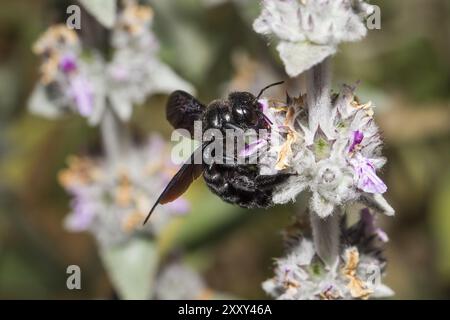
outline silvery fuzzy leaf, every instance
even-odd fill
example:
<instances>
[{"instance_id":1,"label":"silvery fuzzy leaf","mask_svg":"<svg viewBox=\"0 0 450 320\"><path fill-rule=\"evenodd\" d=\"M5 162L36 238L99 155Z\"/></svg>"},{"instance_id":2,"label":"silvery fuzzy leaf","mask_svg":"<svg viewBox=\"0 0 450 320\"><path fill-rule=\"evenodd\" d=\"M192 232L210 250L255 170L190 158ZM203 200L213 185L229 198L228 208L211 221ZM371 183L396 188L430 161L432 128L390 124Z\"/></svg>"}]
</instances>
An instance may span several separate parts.
<instances>
[{"instance_id":1,"label":"silvery fuzzy leaf","mask_svg":"<svg viewBox=\"0 0 450 320\"><path fill-rule=\"evenodd\" d=\"M86 10L98 20L101 24L107 28L112 28L116 22L117 4L116 0L80 0L80 2Z\"/></svg>"},{"instance_id":2,"label":"silvery fuzzy leaf","mask_svg":"<svg viewBox=\"0 0 450 320\"><path fill-rule=\"evenodd\" d=\"M364 193L361 197L361 201L365 204L370 208L380 213L382 213L388 216L394 216L395 212L395 211L381 194L374 194Z\"/></svg>"},{"instance_id":3,"label":"silvery fuzzy leaf","mask_svg":"<svg viewBox=\"0 0 450 320\"><path fill-rule=\"evenodd\" d=\"M114 246L107 248L101 248L100 253L103 263L117 292L122 299L137 299L141 300L150 298L152 294L153 286L158 263L158 254L156 244L148 239L137 237L123 244Z\"/></svg>"},{"instance_id":4,"label":"silvery fuzzy leaf","mask_svg":"<svg viewBox=\"0 0 450 320\"><path fill-rule=\"evenodd\" d=\"M49 98L47 94L45 86L41 84L37 84L32 93L29 99L28 104L29 111L35 114L51 119L57 118L62 115L61 109L53 102Z\"/></svg>"},{"instance_id":5,"label":"silvery fuzzy leaf","mask_svg":"<svg viewBox=\"0 0 450 320\"><path fill-rule=\"evenodd\" d=\"M150 93L170 93L176 90L182 90L187 92L193 95L195 94L195 88L191 84L184 80L177 74L167 65L163 63L157 62L154 67L151 80L152 84Z\"/></svg>"},{"instance_id":6,"label":"silvery fuzzy leaf","mask_svg":"<svg viewBox=\"0 0 450 320\"><path fill-rule=\"evenodd\" d=\"M287 74L291 77L295 77L317 64L321 62L326 58L336 53L336 47L329 45L317 45L305 42L300 42L294 43L282 41L277 45L277 49L284 64Z\"/></svg>"},{"instance_id":7,"label":"silvery fuzzy leaf","mask_svg":"<svg viewBox=\"0 0 450 320\"><path fill-rule=\"evenodd\" d=\"M334 1L324 0L305 1L295 0L284 1L274 0L266 0L262 2L262 10L261 14L255 21L253 27L257 33L266 34L273 34L282 41L289 41L294 42L306 40L319 44L337 44L344 41L356 41L364 37L368 31L362 19L372 13L373 8L361 1L347 0Z\"/></svg>"},{"instance_id":8,"label":"silvery fuzzy leaf","mask_svg":"<svg viewBox=\"0 0 450 320\"><path fill-rule=\"evenodd\" d=\"M254 21L253 28L257 33L268 35L273 34L280 42L277 48L284 63L288 74L294 77L322 61L328 56L335 53L338 45L342 42L357 41L363 38L368 33L363 18L372 12L371 7L361 0L341 0L337 1L321 0L308 1L292 0L287 1L273 0L266 0L262 2L262 10L260 16Z\"/></svg>"},{"instance_id":9,"label":"silvery fuzzy leaf","mask_svg":"<svg viewBox=\"0 0 450 320\"><path fill-rule=\"evenodd\" d=\"M299 8L296 1L266 1L262 3L263 9L260 16L253 22L253 29L258 33L267 35L272 33L282 40L295 42L305 40L305 36L301 31L300 26L301 22L298 14Z\"/></svg>"},{"instance_id":10,"label":"silvery fuzzy leaf","mask_svg":"<svg viewBox=\"0 0 450 320\"><path fill-rule=\"evenodd\" d=\"M360 40L366 35L367 31L366 27L358 13L349 6L351 1L327 1L328 0L311 2L308 9L301 11L301 21L306 22L312 26L309 30L305 25L303 29L306 34L308 39L316 43L324 44L325 43L337 43L345 41L351 42Z\"/></svg>"}]
</instances>

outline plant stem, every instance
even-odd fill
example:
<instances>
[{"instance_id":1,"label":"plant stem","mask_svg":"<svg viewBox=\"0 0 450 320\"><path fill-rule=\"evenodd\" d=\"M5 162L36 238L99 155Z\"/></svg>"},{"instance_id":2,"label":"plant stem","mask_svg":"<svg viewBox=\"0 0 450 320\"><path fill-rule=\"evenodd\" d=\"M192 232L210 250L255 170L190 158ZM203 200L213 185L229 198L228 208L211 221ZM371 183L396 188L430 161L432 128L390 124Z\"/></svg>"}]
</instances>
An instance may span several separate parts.
<instances>
[{"instance_id":1,"label":"plant stem","mask_svg":"<svg viewBox=\"0 0 450 320\"><path fill-rule=\"evenodd\" d=\"M331 105L331 100L330 96L331 88L331 61L329 57L321 63L315 66L306 72L307 103L309 112L309 123L310 129L314 132L316 131L320 123L325 121L330 121L330 117L326 117L330 115ZM323 130L327 130L328 126L323 124L321 128ZM330 133L326 132L324 133L328 134Z\"/></svg>"},{"instance_id":2,"label":"plant stem","mask_svg":"<svg viewBox=\"0 0 450 320\"><path fill-rule=\"evenodd\" d=\"M310 212L310 217L313 239L314 244L317 255L321 258L324 263L329 266L333 266L339 256L340 240L340 223L341 213L339 208L331 215L326 218L321 218L315 212Z\"/></svg>"},{"instance_id":3,"label":"plant stem","mask_svg":"<svg viewBox=\"0 0 450 320\"><path fill-rule=\"evenodd\" d=\"M130 140L128 129L126 125L119 120L110 107L105 109L105 113L100 125L101 129L101 137L103 145L105 155L109 163L115 165L119 163L121 159L128 151Z\"/></svg>"},{"instance_id":4,"label":"plant stem","mask_svg":"<svg viewBox=\"0 0 450 320\"><path fill-rule=\"evenodd\" d=\"M331 63L329 57L321 63L315 66L306 73L307 100L309 113L309 122L310 128L314 133L320 127L326 135L332 135L332 132L327 132L327 129L331 127L328 121L331 121L331 100L330 96L331 88ZM311 227L313 232L313 239L318 256L329 266L333 265L338 257L340 244L340 219L341 213L339 208L330 216L326 218L321 218L316 212L310 212Z\"/></svg>"},{"instance_id":5,"label":"plant stem","mask_svg":"<svg viewBox=\"0 0 450 320\"><path fill-rule=\"evenodd\" d=\"M306 75L307 87L307 91L308 105L315 109L322 105L330 104L331 75L331 61L329 57L322 62L307 71Z\"/></svg>"}]
</instances>

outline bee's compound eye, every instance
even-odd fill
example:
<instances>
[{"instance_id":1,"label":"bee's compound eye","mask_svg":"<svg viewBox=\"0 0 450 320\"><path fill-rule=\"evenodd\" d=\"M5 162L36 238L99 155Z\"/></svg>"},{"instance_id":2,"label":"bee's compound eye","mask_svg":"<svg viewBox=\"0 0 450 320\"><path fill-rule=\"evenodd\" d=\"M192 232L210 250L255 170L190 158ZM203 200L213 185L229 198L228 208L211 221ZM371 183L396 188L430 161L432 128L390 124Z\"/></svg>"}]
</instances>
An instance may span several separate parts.
<instances>
[{"instance_id":1,"label":"bee's compound eye","mask_svg":"<svg viewBox=\"0 0 450 320\"><path fill-rule=\"evenodd\" d=\"M221 113L221 119L226 123L231 121L232 119L230 112L228 110L227 108L227 110L223 110Z\"/></svg>"},{"instance_id":2,"label":"bee's compound eye","mask_svg":"<svg viewBox=\"0 0 450 320\"><path fill-rule=\"evenodd\" d=\"M233 114L235 121L241 122L245 123L249 125L253 125L257 123L258 119L258 116L253 106L243 105L238 105L240 106L236 106L233 110Z\"/></svg>"},{"instance_id":3,"label":"bee's compound eye","mask_svg":"<svg viewBox=\"0 0 450 320\"><path fill-rule=\"evenodd\" d=\"M256 125L258 121L258 115L256 111L257 106L255 104L256 99L255 96L248 92L232 92L229 96L229 100L232 107L232 112L233 120L239 124L243 125L252 126Z\"/></svg>"},{"instance_id":4,"label":"bee's compound eye","mask_svg":"<svg viewBox=\"0 0 450 320\"><path fill-rule=\"evenodd\" d=\"M220 128L222 124L222 120L217 108L213 108L209 110L208 110L206 114L205 115L204 120L206 123L206 129L211 128Z\"/></svg>"}]
</instances>

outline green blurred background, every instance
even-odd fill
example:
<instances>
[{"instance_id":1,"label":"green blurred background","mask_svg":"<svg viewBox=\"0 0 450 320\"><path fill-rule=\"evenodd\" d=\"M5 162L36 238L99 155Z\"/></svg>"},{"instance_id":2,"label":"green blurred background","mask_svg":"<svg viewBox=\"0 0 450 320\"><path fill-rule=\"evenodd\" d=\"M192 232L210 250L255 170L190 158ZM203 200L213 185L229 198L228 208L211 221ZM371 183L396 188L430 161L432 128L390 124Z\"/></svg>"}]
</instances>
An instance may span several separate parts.
<instances>
[{"instance_id":1,"label":"green blurred background","mask_svg":"<svg viewBox=\"0 0 450 320\"><path fill-rule=\"evenodd\" d=\"M334 60L336 90L340 84L361 81L358 92L363 101L371 100L375 103L377 120L384 134L386 144L385 154L389 160L381 175L389 187L386 196L397 212L394 218L380 217L379 221L390 237L386 253L389 262L386 283L394 289L397 298L429 299L450 297L450 0L397 0L393 1L371 1L382 8L382 29L371 31L363 42L343 46ZM38 76L38 60L31 52L32 42L51 24L62 20L70 1L18 0L0 0L0 298L107 298L113 296L113 290L98 257L95 242L89 234L70 234L62 228L62 221L68 211L69 198L56 181L57 172L65 167L66 157L99 144L98 132L76 116L50 121L29 114L26 107L27 99ZM251 24L259 11L258 1L228 1L212 6L205 6L206 1L194 0L151 0L155 13L155 32L161 41L161 58L197 87L199 97L205 102L222 95L230 86L253 89L260 76L267 83L287 78L273 47L252 31ZM187 219L177 221L162 242L163 249L176 248L186 254L187 258L204 276L210 287L243 298L266 298L260 286L261 282L271 276L272 259L282 255L280 230L289 224L292 212L305 206L301 198L295 206L279 206L268 211L248 212L223 203L208 192L204 184L199 181L186 194L193 204L193 210ZM154 96L143 106L134 110L133 129L142 132L158 131L170 138L170 128L164 119L165 96ZM66 290L66 266L78 264L82 270L82 291Z\"/></svg>"}]
</instances>

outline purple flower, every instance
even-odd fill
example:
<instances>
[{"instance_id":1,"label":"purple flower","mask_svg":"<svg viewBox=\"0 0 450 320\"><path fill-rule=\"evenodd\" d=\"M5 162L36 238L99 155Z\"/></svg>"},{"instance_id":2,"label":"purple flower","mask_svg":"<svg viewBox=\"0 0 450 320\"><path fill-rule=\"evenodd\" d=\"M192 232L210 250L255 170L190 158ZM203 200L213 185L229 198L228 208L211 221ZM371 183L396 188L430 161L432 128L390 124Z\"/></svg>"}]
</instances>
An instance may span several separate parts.
<instances>
[{"instance_id":1,"label":"purple flower","mask_svg":"<svg viewBox=\"0 0 450 320\"><path fill-rule=\"evenodd\" d=\"M94 101L93 90L89 83L84 77L78 75L73 77L70 81L70 85L69 94L74 100L77 107L79 113L83 116L87 117L92 113Z\"/></svg>"},{"instance_id":2,"label":"purple flower","mask_svg":"<svg viewBox=\"0 0 450 320\"><path fill-rule=\"evenodd\" d=\"M371 211L367 208L363 208L360 213L362 225L364 226L364 232L367 236L376 235L381 241L385 243L389 241L389 239L387 235L381 228L375 226L374 215L369 212Z\"/></svg>"},{"instance_id":3,"label":"purple flower","mask_svg":"<svg viewBox=\"0 0 450 320\"><path fill-rule=\"evenodd\" d=\"M71 55L72 54L68 54L64 56L63 56L60 61L59 64L60 69L66 74L73 72L77 69L77 64L75 56Z\"/></svg>"},{"instance_id":4,"label":"purple flower","mask_svg":"<svg viewBox=\"0 0 450 320\"><path fill-rule=\"evenodd\" d=\"M350 160L350 162L354 168L357 181L357 187L365 192L379 194L381 194L387 191L387 187L384 183L376 174L375 166L373 164L370 160L364 157L359 153L357 153L354 158Z\"/></svg>"},{"instance_id":5,"label":"purple flower","mask_svg":"<svg viewBox=\"0 0 450 320\"><path fill-rule=\"evenodd\" d=\"M75 197L71 203L72 211L73 209L73 214L67 219L66 224L68 229L75 232L85 231L90 227L93 220L95 216L96 212L95 204L79 194L74 196Z\"/></svg>"},{"instance_id":6,"label":"purple flower","mask_svg":"<svg viewBox=\"0 0 450 320\"><path fill-rule=\"evenodd\" d=\"M349 149L349 152L353 152L355 150L356 146L360 144L362 141L364 137L364 135L361 131L357 130L358 131L354 131L353 136L353 140Z\"/></svg>"}]
</instances>

